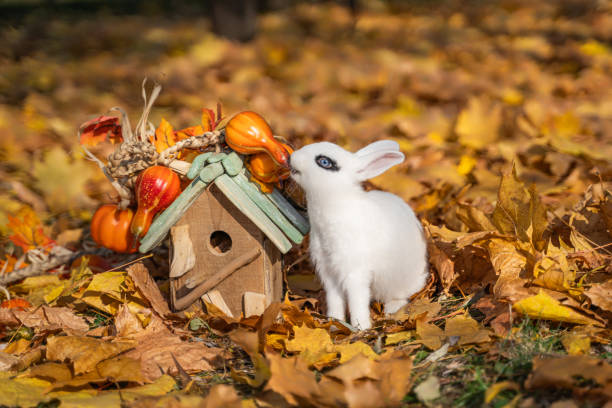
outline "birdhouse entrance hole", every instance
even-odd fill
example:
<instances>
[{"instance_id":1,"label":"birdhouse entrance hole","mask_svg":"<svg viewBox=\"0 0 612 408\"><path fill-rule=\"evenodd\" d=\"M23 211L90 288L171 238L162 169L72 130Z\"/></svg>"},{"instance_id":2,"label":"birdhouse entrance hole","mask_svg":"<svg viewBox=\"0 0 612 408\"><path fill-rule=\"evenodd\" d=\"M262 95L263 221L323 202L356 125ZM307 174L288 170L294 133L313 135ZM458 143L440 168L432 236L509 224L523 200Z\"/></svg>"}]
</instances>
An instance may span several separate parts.
<instances>
[{"instance_id":1,"label":"birdhouse entrance hole","mask_svg":"<svg viewBox=\"0 0 612 408\"><path fill-rule=\"evenodd\" d=\"M216 254L220 255L226 253L231 249L232 245L232 240L229 234L224 231L218 230L212 233L210 237L209 243L211 251Z\"/></svg>"}]
</instances>

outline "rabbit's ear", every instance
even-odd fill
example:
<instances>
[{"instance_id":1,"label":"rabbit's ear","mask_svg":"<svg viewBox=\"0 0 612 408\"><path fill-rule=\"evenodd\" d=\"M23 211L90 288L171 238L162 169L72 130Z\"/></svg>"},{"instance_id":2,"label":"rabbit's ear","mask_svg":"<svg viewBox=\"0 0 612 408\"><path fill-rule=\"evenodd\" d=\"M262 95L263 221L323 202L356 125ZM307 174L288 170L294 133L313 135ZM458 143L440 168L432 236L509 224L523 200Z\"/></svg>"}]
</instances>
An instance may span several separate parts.
<instances>
[{"instance_id":1,"label":"rabbit's ear","mask_svg":"<svg viewBox=\"0 0 612 408\"><path fill-rule=\"evenodd\" d=\"M399 145L397 142L390 140L383 140L374 142L366 146L360 150L355 153L356 156L361 157L367 155L371 153L382 151L399 151Z\"/></svg>"},{"instance_id":2,"label":"rabbit's ear","mask_svg":"<svg viewBox=\"0 0 612 408\"><path fill-rule=\"evenodd\" d=\"M403 162L405 158L404 154L399 151L393 150L380 150L357 156L358 163L357 168L357 176L360 181L367 180L383 173L393 166Z\"/></svg>"}]
</instances>

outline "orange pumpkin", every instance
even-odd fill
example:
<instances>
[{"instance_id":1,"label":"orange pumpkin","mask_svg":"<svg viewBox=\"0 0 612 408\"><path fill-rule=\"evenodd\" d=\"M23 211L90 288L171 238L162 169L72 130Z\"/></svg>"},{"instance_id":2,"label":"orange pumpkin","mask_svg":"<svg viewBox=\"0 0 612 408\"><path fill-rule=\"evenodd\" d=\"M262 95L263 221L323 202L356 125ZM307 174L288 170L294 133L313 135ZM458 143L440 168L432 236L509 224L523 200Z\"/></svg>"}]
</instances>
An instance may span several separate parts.
<instances>
[{"instance_id":1,"label":"orange pumpkin","mask_svg":"<svg viewBox=\"0 0 612 408\"><path fill-rule=\"evenodd\" d=\"M265 120L257 113L250 111L244 111L234 116L228 123L225 129L225 140L229 147L239 153L248 155L260 152L266 152L277 164L288 168L289 153L280 141L275 139L269 126Z\"/></svg>"},{"instance_id":2,"label":"orange pumpkin","mask_svg":"<svg viewBox=\"0 0 612 408\"><path fill-rule=\"evenodd\" d=\"M136 252L138 243L130 231L130 227L134 214L132 209L119 210L116 204L105 204L98 208L93 217L91 223L91 235L95 242L99 245L117 252L128 253Z\"/></svg>"},{"instance_id":3,"label":"orange pumpkin","mask_svg":"<svg viewBox=\"0 0 612 408\"><path fill-rule=\"evenodd\" d=\"M153 166L144 170L137 178L135 190L138 207L131 224L130 230L134 236L138 238L146 234L150 226L155 215L169 206L181 193L180 180L177 174L173 172L170 168L162 166Z\"/></svg>"},{"instance_id":4,"label":"orange pumpkin","mask_svg":"<svg viewBox=\"0 0 612 408\"><path fill-rule=\"evenodd\" d=\"M275 183L280 180L284 180L288 178L291 172L287 168L280 166L272 160L270 156L266 153L258 153L249 157L248 161L246 162L246 166L254 178L265 183ZM294 150L287 144L280 142L290 155Z\"/></svg>"}]
</instances>

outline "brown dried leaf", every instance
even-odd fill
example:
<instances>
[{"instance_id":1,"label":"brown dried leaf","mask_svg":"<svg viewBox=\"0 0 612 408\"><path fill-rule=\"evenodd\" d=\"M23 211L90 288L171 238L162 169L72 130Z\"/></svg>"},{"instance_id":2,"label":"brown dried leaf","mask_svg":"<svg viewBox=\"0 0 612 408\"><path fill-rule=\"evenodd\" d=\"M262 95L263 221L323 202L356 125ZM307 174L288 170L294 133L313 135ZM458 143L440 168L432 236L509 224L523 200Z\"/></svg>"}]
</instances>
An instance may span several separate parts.
<instances>
[{"instance_id":1,"label":"brown dried leaf","mask_svg":"<svg viewBox=\"0 0 612 408\"><path fill-rule=\"evenodd\" d=\"M90 337L68 336L64 337L54 336L47 339L47 359L51 361L70 361L73 365L75 374L85 373L93 370L100 361L110 358L134 347L134 342L120 342L112 343Z\"/></svg>"},{"instance_id":2,"label":"brown dried leaf","mask_svg":"<svg viewBox=\"0 0 612 408\"><path fill-rule=\"evenodd\" d=\"M159 315L163 317L171 313L167 302L163 296L157 285L150 275L148 270L141 261L128 267L127 272L137 288L145 299L148 300L152 307Z\"/></svg>"},{"instance_id":3,"label":"brown dried leaf","mask_svg":"<svg viewBox=\"0 0 612 408\"><path fill-rule=\"evenodd\" d=\"M280 355L273 353L265 355L270 364L270 378L264 390L271 390L283 396L290 405L299 405L317 396L319 392L319 387L315 377L314 373L310 371L305 363L297 357L284 358Z\"/></svg>"},{"instance_id":4,"label":"brown dried leaf","mask_svg":"<svg viewBox=\"0 0 612 408\"><path fill-rule=\"evenodd\" d=\"M83 318L75 315L71 308L65 307L57 307L44 306L31 310L22 310L0 309L0 324L11 326L22 324L27 327L34 328L43 331L50 331L60 329L64 330L72 334L83 334L90 328Z\"/></svg>"},{"instance_id":5,"label":"brown dried leaf","mask_svg":"<svg viewBox=\"0 0 612 408\"><path fill-rule=\"evenodd\" d=\"M525 383L526 389L550 388L580 389L579 378L594 381L601 388L593 387L589 392L597 396L605 397L609 400L612 399L612 366L604 360L585 356L565 356L557 358L548 358L536 357L533 361L533 369Z\"/></svg>"},{"instance_id":6,"label":"brown dried leaf","mask_svg":"<svg viewBox=\"0 0 612 408\"><path fill-rule=\"evenodd\" d=\"M479 344L491 341L490 332L481 326L467 314L465 315L461 315L455 316L447 320L446 323L444 333L446 337L459 336L458 345Z\"/></svg>"},{"instance_id":7,"label":"brown dried leaf","mask_svg":"<svg viewBox=\"0 0 612 408\"><path fill-rule=\"evenodd\" d=\"M517 251L517 249L513 243L508 241L496 238L490 240L486 243L486 247L490 255L491 262L495 271L498 276L498 279L492 291L496 297L502 299L507 299L514 302L530 295L530 293L524 286L526 282L521 276L525 269L527 260L525 256Z\"/></svg>"},{"instance_id":8,"label":"brown dried leaf","mask_svg":"<svg viewBox=\"0 0 612 408\"><path fill-rule=\"evenodd\" d=\"M442 342L446 337L443 330L433 324L427 322L427 317L423 317L416 320L416 331L417 337L423 345L433 350L437 350L442 346Z\"/></svg>"},{"instance_id":9,"label":"brown dried leaf","mask_svg":"<svg viewBox=\"0 0 612 408\"><path fill-rule=\"evenodd\" d=\"M138 338L138 344L124 356L141 361L143 377L149 380L155 380L165 373L174 375L178 373L174 358L186 372L191 373L215 369L223 364L223 350L218 348L211 348L200 342L192 342L184 341L178 336L171 333L167 330L154 331L155 335L143 335Z\"/></svg>"},{"instance_id":10,"label":"brown dried leaf","mask_svg":"<svg viewBox=\"0 0 612 408\"><path fill-rule=\"evenodd\" d=\"M592 304L608 312L612 312L612 279L601 283L594 284L587 290L584 293L591 301Z\"/></svg>"}]
</instances>

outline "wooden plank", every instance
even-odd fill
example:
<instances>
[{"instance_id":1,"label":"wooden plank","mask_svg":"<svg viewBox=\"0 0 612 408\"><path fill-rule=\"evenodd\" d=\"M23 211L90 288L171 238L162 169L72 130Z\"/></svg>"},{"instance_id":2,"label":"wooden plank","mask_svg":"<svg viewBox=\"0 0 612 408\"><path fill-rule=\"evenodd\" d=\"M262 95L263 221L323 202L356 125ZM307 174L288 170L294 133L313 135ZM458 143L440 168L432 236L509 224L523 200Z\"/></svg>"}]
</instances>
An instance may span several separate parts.
<instances>
[{"instance_id":1,"label":"wooden plank","mask_svg":"<svg viewBox=\"0 0 612 408\"><path fill-rule=\"evenodd\" d=\"M195 267L196 258L189 232L189 227L188 223L183 225L175 226L171 228L172 250L172 259L171 261L169 277L172 278L180 277Z\"/></svg>"},{"instance_id":2,"label":"wooden plank","mask_svg":"<svg viewBox=\"0 0 612 408\"><path fill-rule=\"evenodd\" d=\"M266 305L266 295L254 292L245 292L243 296L243 309L244 317L249 317L255 315L261 315L265 311Z\"/></svg>"},{"instance_id":3,"label":"wooden plank","mask_svg":"<svg viewBox=\"0 0 612 408\"><path fill-rule=\"evenodd\" d=\"M232 203L258 227L274 244L282 253L286 253L292 248L292 244L284 235L281 231L235 182L235 181L226 174L224 174L215 179L215 184Z\"/></svg>"},{"instance_id":4,"label":"wooden plank","mask_svg":"<svg viewBox=\"0 0 612 408\"><path fill-rule=\"evenodd\" d=\"M233 318L234 316L225 301L219 290L212 290L202 295L201 300L207 303L212 304L218 308L226 315Z\"/></svg>"},{"instance_id":5,"label":"wooden plank","mask_svg":"<svg viewBox=\"0 0 612 408\"><path fill-rule=\"evenodd\" d=\"M232 178L236 183L263 212L284 232L287 237L297 244L300 244L303 240L303 236L283 214L269 198L264 194L252 183L248 179L244 173L241 173Z\"/></svg>"},{"instance_id":6,"label":"wooden plank","mask_svg":"<svg viewBox=\"0 0 612 408\"><path fill-rule=\"evenodd\" d=\"M164 238L172 226L176 224L192 204L204 191L209 183L225 171L220 163L216 163L205 167L201 170L199 176L193 180L168 208L155 218L144 238L142 239L138 250L142 253L147 252L159 244Z\"/></svg>"},{"instance_id":7,"label":"wooden plank","mask_svg":"<svg viewBox=\"0 0 612 408\"><path fill-rule=\"evenodd\" d=\"M310 228L308 220L298 212L280 192L275 188L272 193L266 194L268 197L293 225L297 227L300 232L305 235L309 232Z\"/></svg>"}]
</instances>

